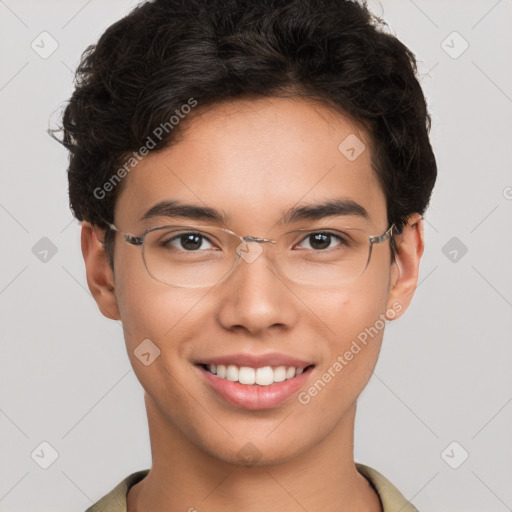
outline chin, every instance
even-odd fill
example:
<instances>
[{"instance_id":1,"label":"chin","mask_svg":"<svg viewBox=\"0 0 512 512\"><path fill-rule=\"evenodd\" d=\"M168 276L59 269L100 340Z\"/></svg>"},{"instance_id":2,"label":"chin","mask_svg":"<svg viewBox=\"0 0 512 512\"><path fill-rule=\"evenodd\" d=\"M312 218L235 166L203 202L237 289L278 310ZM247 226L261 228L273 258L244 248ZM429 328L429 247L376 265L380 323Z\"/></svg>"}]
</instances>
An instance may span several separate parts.
<instances>
[{"instance_id":1,"label":"chin","mask_svg":"<svg viewBox=\"0 0 512 512\"><path fill-rule=\"evenodd\" d=\"M275 442L269 442L269 440L264 438L259 440L254 438L251 440L247 440L243 442L236 442L232 443L228 446L222 446L210 447L206 450L211 456L228 464L236 466L247 467L260 467L280 465L289 462L301 454L307 448L294 442L288 437L288 445L284 443L284 440L276 438Z\"/></svg>"}]
</instances>

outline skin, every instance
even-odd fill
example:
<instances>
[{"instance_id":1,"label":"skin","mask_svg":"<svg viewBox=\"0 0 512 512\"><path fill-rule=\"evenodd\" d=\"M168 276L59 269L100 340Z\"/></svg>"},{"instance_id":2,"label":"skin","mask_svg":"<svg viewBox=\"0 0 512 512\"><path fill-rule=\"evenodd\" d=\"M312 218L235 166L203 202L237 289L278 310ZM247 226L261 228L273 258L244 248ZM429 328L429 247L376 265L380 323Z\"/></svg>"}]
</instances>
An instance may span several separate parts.
<instances>
[{"instance_id":1,"label":"skin","mask_svg":"<svg viewBox=\"0 0 512 512\"><path fill-rule=\"evenodd\" d=\"M128 354L145 394L153 462L150 474L129 491L128 512L147 512L156 510L241 511L381 511L380 498L354 465L353 450L356 401L372 374L382 344L382 330L306 406L299 403L295 394L280 406L269 410L250 411L228 404L200 378L193 363L196 359L242 352L261 354L276 351L316 363L302 390L306 390L347 350L358 334L399 303L401 310L393 318L401 316L409 304L417 284L419 263L424 245L421 215L413 214L401 235L395 235L398 251L395 261L391 259L389 241L374 246L370 265L359 278L342 286L306 287L278 278L268 267L266 257L237 267L227 280L210 289L187 289L168 286L152 279L144 267L140 248L125 243L117 233L113 275L99 241L103 234L85 221L82 228L82 250L86 267L88 285L102 313L108 318L122 320ZM143 213L159 200L174 199L219 209L229 215L228 228L243 235L272 237L280 230L275 226L283 211L296 204L316 203L335 197L351 198L368 211L374 236L384 233L388 227L385 197L370 163L369 141L364 131L348 118L323 105L299 99L267 98L224 102L182 121L183 137L174 145L144 158L125 180L116 205L114 222L122 231L140 235L147 226L167 224L165 218L145 224L139 220ZM349 134L356 134L368 148L352 163L337 148ZM149 337L162 353L150 366L143 366L133 353L137 346ZM252 465L244 465L237 454L248 441L258 448L259 457Z\"/></svg>"}]
</instances>

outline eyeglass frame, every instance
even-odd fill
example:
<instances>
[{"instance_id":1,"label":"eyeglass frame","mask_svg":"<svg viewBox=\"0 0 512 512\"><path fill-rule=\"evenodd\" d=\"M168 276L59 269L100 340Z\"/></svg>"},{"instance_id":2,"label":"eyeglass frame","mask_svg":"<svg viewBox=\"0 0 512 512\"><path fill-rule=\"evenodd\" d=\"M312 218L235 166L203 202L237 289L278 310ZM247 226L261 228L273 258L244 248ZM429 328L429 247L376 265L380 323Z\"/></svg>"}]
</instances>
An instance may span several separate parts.
<instances>
[{"instance_id":1,"label":"eyeglass frame","mask_svg":"<svg viewBox=\"0 0 512 512\"><path fill-rule=\"evenodd\" d=\"M173 227L173 225L168 225L152 226L144 230L140 236L136 236L130 233L124 232L112 223L106 222L107 226L112 230L119 233L123 236L124 241L134 246L140 246L142 249L142 258L147 272L153 279L166 285L176 287L193 288L193 286L179 285L170 283L157 278L150 272L144 254L144 241L148 233L158 230ZM389 227L383 234L375 236L371 235L368 236L369 246L368 258L364 268L359 275L354 277L355 280L362 275L366 270L370 262L374 244L381 244L389 239L393 242L393 232L396 228L396 224L392 223ZM277 243L277 240L250 236L242 236L226 228L215 226L216 228L233 235L239 239L243 243L251 242L262 243ZM232 266L221 280L224 280L233 270L236 266L236 257L241 258L240 254L237 252ZM200 231L201 227L211 229L212 226L194 226L180 225L180 227L189 228ZM291 231L303 231L316 232L308 228L301 228Z\"/></svg>"}]
</instances>

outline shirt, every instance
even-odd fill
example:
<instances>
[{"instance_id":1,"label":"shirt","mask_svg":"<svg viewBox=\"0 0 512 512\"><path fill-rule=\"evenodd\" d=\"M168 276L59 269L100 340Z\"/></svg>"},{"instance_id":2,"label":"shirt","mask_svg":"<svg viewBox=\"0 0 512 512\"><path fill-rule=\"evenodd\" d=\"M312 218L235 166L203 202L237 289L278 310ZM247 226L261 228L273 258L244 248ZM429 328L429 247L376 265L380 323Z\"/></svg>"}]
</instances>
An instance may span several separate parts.
<instances>
[{"instance_id":1,"label":"shirt","mask_svg":"<svg viewBox=\"0 0 512 512\"><path fill-rule=\"evenodd\" d=\"M368 466L359 463L355 463L357 471L367 479L379 496L382 506L383 512L419 512L380 472ZM146 469L131 474L122 481L110 492L86 510L85 512L127 512L127 495L130 488L139 482L148 474L150 470Z\"/></svg>"}]
</instances>

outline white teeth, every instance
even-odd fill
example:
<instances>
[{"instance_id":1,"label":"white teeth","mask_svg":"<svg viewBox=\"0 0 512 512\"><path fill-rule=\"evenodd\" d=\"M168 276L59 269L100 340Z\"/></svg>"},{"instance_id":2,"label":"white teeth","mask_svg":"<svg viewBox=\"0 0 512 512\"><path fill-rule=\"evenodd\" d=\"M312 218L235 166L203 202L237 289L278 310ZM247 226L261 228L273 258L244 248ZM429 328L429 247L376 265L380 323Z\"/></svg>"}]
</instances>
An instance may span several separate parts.
<instances>
[{"instance_id":1,"label":"white teeth","mask_svg":"<svg viewBox=\"0 0 512 512\"><path fill-rule=\"evenodd\" d=\"M281 382L285 380L286 380L286 375L287 369L283 366L282 366L275 368L273 371L273 381L276 382Z\"/></svg>"},{"instance_id":2,"label":"white teeth","mask_svg":"<svg viewBox=\"0 0 512 512\"><path fill-rule=\"evenodd\" d=\"M237 367L233 365L228 365L226 369L226 379L234 382L238 381L239 373L238 367Z\"/></svg>"},{"instance_id":3,"label":"white teeth","mask_svg":"<svg viewBox=\"0 0 512 512\"><path fill-rule=\"evenodd\" d=\"M207 365L207 369L213 374L220 378L223 378L233 382L238 382L245 385L252 385L256 384L262 386L266 386L290 379L303 373L304 368L287 367L283 366L275 367L267 366L258 368L246 367L239 367L235 365L213 365Z\"/></svg>"},{"instance_id":4,"label":"white teeth","mask_svg":"<svg viewBox=\"0 0 512 512\"><path fill-rule=\"evenodd\" d=\"M267 386L273 384L273 369L269 365L265 367L259 368L256 369L256 382L258 385Z\"/></svg>"},{"instance_id":5,"label":"white teeth","mask_svg":"<svg viewBox=\"0 0 512 512\"><path fill-rule=\"evenodd\" d=\"M256 380L256 373L254 369L249 367L240 367L239 371L238 380L241 384L251 385L255 384Z\"/></svg>"},{"instance_id":6,"label":"white teeth","mask_svg":"<svg viewBox=\"0 0 512 512\"><path fill-rule=\"evenodd\" d=\"M286 372L286 379L289 379L294 377L296 373L296 369L293 367L289 367Z\"/></svg>"}]
</instances>

